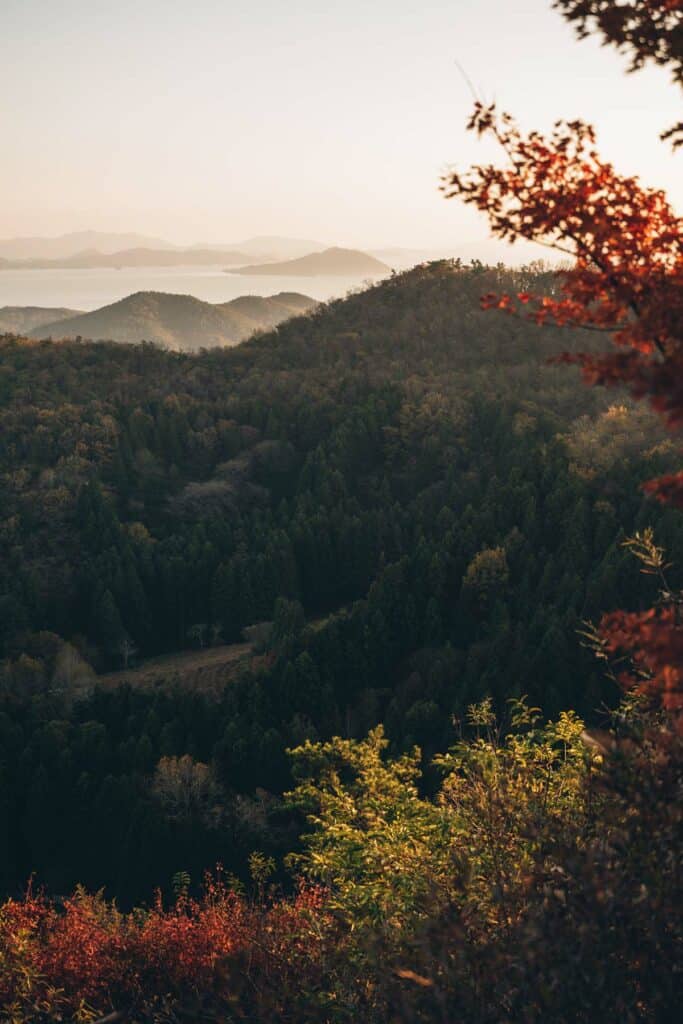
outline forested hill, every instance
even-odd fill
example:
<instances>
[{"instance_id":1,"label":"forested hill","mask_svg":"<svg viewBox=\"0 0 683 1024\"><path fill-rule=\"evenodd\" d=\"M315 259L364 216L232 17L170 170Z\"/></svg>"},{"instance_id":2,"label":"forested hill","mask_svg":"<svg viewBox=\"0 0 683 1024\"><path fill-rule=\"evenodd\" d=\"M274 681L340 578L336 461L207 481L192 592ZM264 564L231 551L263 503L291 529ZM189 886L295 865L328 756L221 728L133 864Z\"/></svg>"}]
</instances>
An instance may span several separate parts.
<instances>
[{"instance_id":1,"label":"forested hill","mask_svg":"<svg viewBox=\"0 0 683 1024\"><path fill-rule=\"evenodd\" d=\"M428 755L451 742L451 717L488 692L498 701L526 692L550 714L571 704L589 715L611 696L575 634L582 618L651 599L651 589L618 546L625 532L653 523L673 562L683 563L682 537L671 516L641 496L637 483L667 465L669 446L645 413L607 405L624 399L584 388L574 370L546 363L550 354L595 345L595 336L546 329L478 309L482 292L547 286L542 270L509 271L440 263L421 267L324 307L235 348L188 355L143 345L32 341L7 336L0 343L0 724L0 767L8 796L1 807L0 883L12 887L33 870L57 892L81 881L134 899L180 868L196 873L218 860L238 868L243 851L279 841L276 795L289 783L285 749L309 736L360 735L381 719L398 748L418 741ZM191 693L93 689L92 673L122 667L125 661L211 642L235 642L249 625L274 620L258 660L217 699ZM151 785L161 758L187 755L208 765L222 815L187 821L166 814Z\"/></svg>"}]
</instances>

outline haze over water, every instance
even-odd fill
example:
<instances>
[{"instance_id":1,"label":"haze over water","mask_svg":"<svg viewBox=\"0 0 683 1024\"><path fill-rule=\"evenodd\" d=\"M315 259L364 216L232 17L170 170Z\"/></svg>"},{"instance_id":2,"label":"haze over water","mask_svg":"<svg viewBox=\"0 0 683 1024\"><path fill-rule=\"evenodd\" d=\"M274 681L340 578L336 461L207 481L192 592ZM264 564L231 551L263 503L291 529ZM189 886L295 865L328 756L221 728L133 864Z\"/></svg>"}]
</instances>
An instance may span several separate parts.
<instances>
[{"instance_id":1,"label":"haze over water","mask_svg":"<svg viewBox=\"0 0 683 1024\"><path fill-rule=\"evenodd\" d=\"M119 300L137 291L155 291L192 295L207 302L220 303L248 294L267 296L282 292L298 292L322 301L341 296L364 285L364 279L356 277L253 276L225 273L222 267L131 267L118 270L110 268L81 269L9 270L0 271L0 306L28 306L61 307L90 311Z\"/></svg>"}]
</instances>

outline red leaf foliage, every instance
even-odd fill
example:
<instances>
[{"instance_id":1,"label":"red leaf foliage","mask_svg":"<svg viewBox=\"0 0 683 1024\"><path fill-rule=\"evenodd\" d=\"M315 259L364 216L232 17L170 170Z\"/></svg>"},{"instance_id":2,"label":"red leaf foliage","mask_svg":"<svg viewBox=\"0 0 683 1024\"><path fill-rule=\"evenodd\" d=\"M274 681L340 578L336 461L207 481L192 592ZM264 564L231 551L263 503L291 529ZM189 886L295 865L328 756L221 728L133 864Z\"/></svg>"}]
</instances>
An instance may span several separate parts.
<instances>
[{"instance_id":1,"label":"red leaf foliage","mask_svg":"<svg viewBox=\"0 0 683 1024\"><path fill-rule=\"evenodd\" d=\"M550 138L533 131L525 137L507 113L499 115L494 105L477 103L468 127L479 134L493 135L508 157L504 166L480 165L463 175L453 172L442 186L447 197L457 196L486 213L494 235L513 243L518 237L541 243L572 257L573 265L557 272L558 292L554 295L484 295L481 305L527 316L540 325L550 323L605 332L611 336L616 348L600 354L566 354L560 359L580 365L587 384L626 385L636 399L647 398L672 429L683 425L683 220L675 215L663 192L643 187L636 178L621 176L597 154L593 128L581 121L557 122Z\"/></svg>"},{"instance_id":2,"label":"red leaf foliage","mask_svg":"<svg viewBox=\"0 0 683 1024\"><path fill-rule=\"evenodd\" d=\"M467 128L481 135L494 136L506 157L504 165L478 165L465 174L453 172L442 183L446 197L459 197L486 214L494 235L511 242L521 238L543 244L571 258L573 264L556 272L557 289L550 295L483 295L482 306L529 318L540 326L548 323L602 332L612 337L613 349L597 354L564 354L558 361L578 364L588 385L626 386L634 398L648 400L672 431L683 427L683 220L675 215L663 192L643 187L637 178L620 175L596 153L594 129L581 121L557 122L549 138L535 131L524 136L508 114L499 114L495 106L477 103ZM635 616L620 611L604 618L600 629L609 655L627 659L630 668L621 673L621 683L654 694L668 712L683 711L681 692L683 665L683 631L678 604L674 603ZM594 18L610 41L636 47L636 65L647 58L668 62L676 56L670 46L681 46L681 1L648 3L573 2L559 3L584 32ZM683 508L683 471L648 482L644 489L661 501ZM657 26L668 34L656 50ZM683 715L676 720L683 728Z\"/></svg>"},{"instance_id":3,"label":"red leaf foliage","mask_svg":"<svg viewBox=\"0 0 683 1024\"><path fill-rule=\"evenodd\" d=\"M672 474L668 474L648 482L644 486L644 490L651 494L663 503L670 504L683 509L683 471Z\"/></svg>"},{"instance_id":4,"label":"red leaf foliage","mask_svg":"<svg viewBox=\"0 0 683 1024\"><path fill-rule=\"evenodd\" d=\"M294 970L305 958L309 973L316 964L316 936L325 916L322 890L303 886L294 898L256 905L233 892L221 881L220 875L206 879L203 895L198 900L182 895L173 906L165 909L159 896L151 909L124 914L102 896L79 891L59 905L29 888L23 899L10 899L0 906L0 1006L47 1012L49 1019L64 1019L56 1013L75 1013L83 1003L100 1011L152 1004L173 995L181 999L214 991L233 970L229 983L234 988L241 972L239 964L246 961L267 971L269 961L285 960ZM316 932L311 925L316 916Z\"/></svg>"},{"instance_id":5,"label":"red leaf foliage","mask_svg":"<svg viewBox=\"0 0 683 1024\"><path fill-rule=\"evenodd\" d=\"M678 714L683 708L683 631L680 620L680 610L673 606L662 608L653 608L641 613L629 613L617 611L604 616L601 622L601 634L605 639L607 652L614 658L625 659L628 667L621 672L619 679L624 687L656 696L666 710ZM682 725L683 719L677 719Z\"/></svg>"}]
</instances>

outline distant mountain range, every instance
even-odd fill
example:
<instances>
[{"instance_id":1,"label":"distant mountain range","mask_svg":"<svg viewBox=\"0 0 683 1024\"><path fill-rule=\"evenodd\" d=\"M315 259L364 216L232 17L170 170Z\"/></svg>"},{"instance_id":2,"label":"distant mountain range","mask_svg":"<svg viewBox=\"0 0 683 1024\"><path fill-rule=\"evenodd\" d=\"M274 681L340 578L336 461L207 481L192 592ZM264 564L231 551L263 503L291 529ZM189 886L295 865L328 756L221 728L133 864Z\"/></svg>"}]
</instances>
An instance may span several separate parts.
<instances>
[{"instance_id":1,"label":"distant mountain range","mask_svg":"<svg viewBox=\"0 0 683 1024\"><path fill-rule=\"evenodd\" d=\"M302 276L355 276L366 277L383 276L391 270L386 264L359 250L334 247L290 260L249 265L230 269L230 273L249 275Z\"/></svg>"},{"instance_id":2,"label":"distant mountain range","mask_svg":"<svg viewBox=\"0 0 683 1024\"><path fill-rule=\"evenodd\" d=\"M83 338L134 343L144 340L159 343L170 349L190 351L217 346L232 346L261 329L271 329L284 320L307 312L317 304L315 300L300 293L284 292L269 297L243 296L222 304L206 303L192 296L154 292L139 292L94 311L82 313L69 310L42 309L34 307L6 307L0 310L0 332L23 333L35 338Z\"/></svg>"},{"instance_id":3,"label":"distant mountain range","mask_svg":"<svg viewBox=\"0 0 683 1024\"><path fill-rule=\"evenodd\" d=\"M278 273L271 266L279 262L295 260L329 251L325 243L311 239L272 235L255 236L230 243L201 242L183 246L161 239L134 233L112 233L93 231L81 231L54 237L23 237L0 240L0 269L65 268L206 265L229 266L243 264L242 272L251 272L251 266L270 264L272 269L258 273ZM487 240L458 242L450 246L412 247L366 246L362 252L397 270L406 269L419 263L446 258L460 257L467 262L472 259L493 262L504 257L500 244ZM516 250L515 256L523 261L538 258L539 253L529 246ZM287 272L303 273L295 268L287 268Z\"/></svg>"},{"instance_id":4,"label":"distant mountain range","mask_svg":"<svg viewBox=\"0 0 683 1024\"><path fill-rule=\"evenodd\" d=\"M43 259L59 259L72 256L82 251L95 250L107 254L122 250L141 247L159 249L174 249L173 245L161 239L153 238L135 233L109 233L94 231L82 231L62 235L57 237L22 237L0 240L0 258L8 260Z\"/></svg>"},{"instance_id":5,"label":"distant mountain range","mask_svg":"<svg viewBox=\"0 0 683 1024\"><path fill-rule=\"evenodd\" d=\"M39 261L33 265L43 267L56 265L53 261L76 261L63 264L70 267L85 266L149 265L145 263L127 261L141 259L143 253L153 252L159 266L176 264L160 261L160 252L167 253L169 262L182 253L186 264L241 262L291 259L323 249L325 244L312 240L275 236L255 236L236 243L222 244L204 242L186 246L179 246L162 239L131 233L110 233L94 231L81 231L54 237L29 236L0 240L0 268L7 268L18 260L21 268L27 268L27 261ZM102 261L102 257L113 257L111 263Z\"/></svg>"},{"instance_id":6,"label":"distant mountain range","mask_svg":"<svg viewBox=\"0 0 683 1024\"><path fill-rule=\"evenodd\" d=\"M256 236L231 244L200 243L187 246L177 246L164 240L131 233L110 233L83 231L52 238L31 237L0 240L0 270L121 268L127 267L214 266L240 266L239 273L282 274L301 276L381 276L389 270L380 251L373 255L353 249L328 248L316 240L278 236ZM386 250L393 255L398 250Z\"/></svg>"},{"instance_id":7,"label":"distant mountain range","mask_svg":"<svg viewBox=\"0 0 683 1024\"><path fill-rule=\"evenodd\" d=\"M100 268L187 266L200 266L244 263L249 257L248 253L237 251L193 248L187 249L156 249L140 247L107 253L92 249L84 250L73 255L57 258L35 258L16 260L0 259L0 269L77 269Z\"/></svg>"},{"instance_id":8,"label":"distant mountain range","mask_svg":"<svg viewBox=\"0 0 683 1024\"><path fill-rule=\"evenodd\" d=\"M19 259L0 258L0 270L124 268L129 267L213 266L228 264L234 272L246 275L257 274L302 276L382 276L390 270L386 264L359 250L331 248L286 260L273 261L262 255L257 263L247 262L255 257L255 250L250 253L245 250L193 247L185 249L156 249L145 247L137 247L108 253L94 249L83 250L72 255L55 258L36 257Z\"/></svg>"}]
</instances>

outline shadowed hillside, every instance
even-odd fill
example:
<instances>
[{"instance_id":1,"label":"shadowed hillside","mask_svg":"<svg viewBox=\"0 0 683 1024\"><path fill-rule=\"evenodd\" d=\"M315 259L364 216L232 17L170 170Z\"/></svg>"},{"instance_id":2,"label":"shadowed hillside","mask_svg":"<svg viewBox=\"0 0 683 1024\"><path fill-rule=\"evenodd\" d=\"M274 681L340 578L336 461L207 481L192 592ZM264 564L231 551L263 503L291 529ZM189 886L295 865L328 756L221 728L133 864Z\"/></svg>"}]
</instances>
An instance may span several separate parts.
<instances>
[{"instance_id":1,"label":"shadowed hillside","mask_svg":"<svg viewBox=\"0 0 683 1024\"><path fill-rule=\"evenodd\" d=\"M0 308L0 333L28 334L33 330L47 324L81 315L81 311L65 308L21 306L6 306Z\"/></svg>"}]
</instances>

